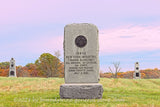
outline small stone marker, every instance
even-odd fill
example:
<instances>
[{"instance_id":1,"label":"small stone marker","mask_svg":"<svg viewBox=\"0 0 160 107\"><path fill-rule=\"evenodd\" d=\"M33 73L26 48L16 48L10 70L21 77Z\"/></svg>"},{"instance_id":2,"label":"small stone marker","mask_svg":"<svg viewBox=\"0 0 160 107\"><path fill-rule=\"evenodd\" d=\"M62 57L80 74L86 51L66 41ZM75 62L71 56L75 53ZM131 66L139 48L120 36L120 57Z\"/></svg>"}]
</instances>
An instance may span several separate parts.
<instances>
[{"instance_id":1,"label":"small stone marker","mask_svg":"<svg viewBox=\"0 0 160 107\"><path fill-rule=\"evenodd\" d=\"M99 79L99 47L98 34L98 30L96 26L92 24L83 23L81 24L74 24L66 25L64 29L64 56L65 76L65 84L64 84L60 86L60 98L77 99L97 99L102 98L103 90L102 85L98 83Z\"/></svg>"},{"instance_id":2,"label":"small stone marker","mask_svg":"<svg viewBox=\"0 0 160 107\"><path fill-rule=\"evenodd\" d=\"M136 79L141 79L141 74L139 68L139 63L137 61L135 64L135 71L133 75L133 78Z\"/></svg>"},{"instance_id":3,"label":"small stone marker","mask_svg":"<svg viewBox=\"0 0 160 107\"><path fill-rule=\"evenodd\" d=\"M10 77L17 77L16 74L16 66L14 58L11 58L10 63L9 78Z\"/></svg>"}]
</instances>

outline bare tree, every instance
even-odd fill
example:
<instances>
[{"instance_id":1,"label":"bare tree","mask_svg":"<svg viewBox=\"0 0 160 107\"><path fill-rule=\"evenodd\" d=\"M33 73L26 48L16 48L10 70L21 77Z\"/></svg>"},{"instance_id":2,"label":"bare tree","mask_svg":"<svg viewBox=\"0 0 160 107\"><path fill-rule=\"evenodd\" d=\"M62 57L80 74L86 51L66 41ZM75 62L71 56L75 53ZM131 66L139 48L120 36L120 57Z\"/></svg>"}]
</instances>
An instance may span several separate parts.
<instances>
[{"instance_id":1,"label":"bare tree","mask_svg":"<svg viewBox=\"0 0 160 107\"><path fill-rule=\"evenodd\" d=\"M58 76L60 72L59 73L60 67L61 65L59 64L61 64L59 59L61 55L59 50L58 50L54 52L54 54L57 58L58 59L54 60L54 73L58 75L55 76Z\"/></svg>"},{"instance_id":2,"label":"bare tree","mask_svg":"<svg viewBox=\"0 0 160 107\"><path fill-rule=\"evenodd\" d=\"M118 71L119 73L121 69L120 66L120 62L113 62L114 67L113 68L109 67L109 71L112 73L112 77L115 78L117 78Z\"/></svg>"},{"instance_id":3,"label":"bare tree","mask_svg":"<svg viewBox=\"0 0 160 107\"><path fill-rule=\"evenodd\" d=\"M54 54L58 59L61 55L59 50L58 50L54 52Z\"/></svg>"}]
</instances>

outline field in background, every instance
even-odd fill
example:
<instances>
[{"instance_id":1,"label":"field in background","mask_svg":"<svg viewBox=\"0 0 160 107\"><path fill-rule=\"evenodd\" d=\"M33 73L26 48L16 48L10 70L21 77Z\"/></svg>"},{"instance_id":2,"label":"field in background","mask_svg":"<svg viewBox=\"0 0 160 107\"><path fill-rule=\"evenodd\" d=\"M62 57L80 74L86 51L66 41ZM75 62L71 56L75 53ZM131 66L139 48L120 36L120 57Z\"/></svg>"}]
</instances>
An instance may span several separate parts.
<instances>
[{"instance_id":1,"label":"field in background","mask_svg":"<svg viewBox=\"0 0 160 107\"><path fill-rule=\"evenodd\" d=\"M75 106L86 107L90 106L91 107L97 107L101 106L104 107L109 106L107 107L117 106L121 107L126 106L144 106L144 107L149 106L153 106L159 107L160 105L160 79L143 79L139 80L127 79L113 79L101 78L100 82L103 86L104 91L103 96L103 98L98 100L81 100L74 99L76 100L69 99L63 100L65 99L60 99L59 93L59 89L60 85L64 83L64 79L60 78L12 78L0 77L0 107L8 107L14 106L19 107L28 107L32 106L39 107L56 107L60 106L64 107L68 106L69 107Z\"/></svg>"}]
</instances>

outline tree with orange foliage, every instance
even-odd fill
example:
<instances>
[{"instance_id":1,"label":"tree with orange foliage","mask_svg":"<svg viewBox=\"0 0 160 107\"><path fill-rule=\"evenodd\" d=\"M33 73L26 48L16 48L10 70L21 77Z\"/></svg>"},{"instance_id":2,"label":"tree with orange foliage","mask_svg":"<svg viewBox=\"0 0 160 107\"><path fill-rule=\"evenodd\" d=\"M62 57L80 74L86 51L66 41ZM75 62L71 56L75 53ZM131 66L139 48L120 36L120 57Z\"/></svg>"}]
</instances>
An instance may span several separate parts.
<instances>
[{"instance_id":1,"label":"tree with orange foliage","mask_svg":"<svg viewBox=\"0 0 160 107\"><path fill-rule=\"evenodd\" d=\"M146 74L145 73L141 73L141 78L145 78Z\"/></svg>"},{"instance_id":2,"label":"tree with orange foliage","mask_svg":"<svg viewBox=\"0 0 160 107\"><path fill-rule=\"evenodd\" d=\"M64 77L64 64L65 63L61 62L58 69L59 73L59 76L57 77Z\"/></svg>"},{"instance_id":3,"label":"tree with orange foliage","mask_svg":"<svg viewBox=\"0 0 160 107\"><path fill-rule=\"evenodd\" d=\"M59 77L59 73L62 68L63 70L63 65L57 57L52 55L53 54L47 53L43 53L35 63L38 69L41 73L47 77Z\"/></svg>"},{"instance_id":4,"label":"tree with orange foliage","mask_svg":"<svg viewBox=\"0 0 160 107\"><path fill-rule=\"evenodd\" d=\"M33 77L37 77L42 76L37 68L37 66L36 65L32 63L28 63L25 67L26 67L28 71L30 76Z\"/></svg>"},{"instance_id":5,"label":"tree with orange foliage","mask_svg":"<svg viewBox=\"0 0 160 107\"><path fill-rule=\"evenodd\" d=\"M158 68L154 68L154 71L158 71Z\"/></svg>"},{"instance_id":6,"label":"tree with orange foliage","mask_svg":"<svg viewBox=\"0 0 160 107\"><path fill-rule=\"evenodd\" d=\"M26 67L18 66L16 66L17 76L18 77L30 77L29 73Z\"/></svg>"},{"instance_id":7,"label":"tree with orange foliage","mask_svg":"<svg viewBox=\"0 0 160 107\"><path fill-rule=\"evenodd\" d=\"M9 69L1 69L0 67L0 76L3 76L8 77L9 71Z\"/></svg>"},{"instance_id":8,"label":"tree with orange foliage","mask_svg":"<svg viewBox=\"0 0 160 107\"><path fill-rule=\"evenodd\" d=\"M8 77L9 69L10 63L8 62L1 62L0 65L0 76L3 76Z\"/></svg>"}]
</instances>

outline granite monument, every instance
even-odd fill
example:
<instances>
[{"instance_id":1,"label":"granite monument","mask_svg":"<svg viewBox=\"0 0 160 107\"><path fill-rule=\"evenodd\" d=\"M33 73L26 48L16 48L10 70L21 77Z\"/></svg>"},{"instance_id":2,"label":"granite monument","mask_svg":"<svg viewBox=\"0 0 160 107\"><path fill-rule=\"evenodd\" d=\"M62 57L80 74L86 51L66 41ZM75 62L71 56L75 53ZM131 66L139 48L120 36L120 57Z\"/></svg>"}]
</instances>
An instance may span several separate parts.
<instances>
[{"instance_id":1,"label":"granite monument","mask_svg":"<svg viewBox=\"0 0 160 107\"><path fill-rule=\"evenodd\" d=\"M64 58L65 78L65 84L61 85L60 88L60 97L66 99L98 99L102 98L103 90L102 85L98 83L100 79L99 74L99 48L98 31L97 27L95 25L86 23L82 23L80 24L70 24L65 26L64 31Z\"/></svg>"},{"instance_id":2,"label":"granite monument","mask_svg":"<svg viewBox=\"0 0 160 107\"><path fill-rule=\"evenodd\" d=\"M16 72L16 66L14 58L11 58L10 63L9 76L10 77L17 77Z\"/></svg>"}]
</instances>

